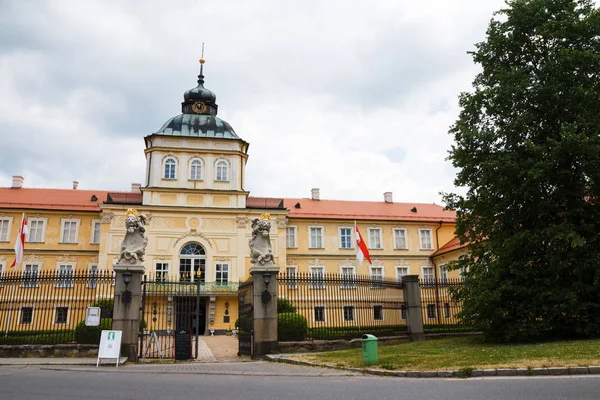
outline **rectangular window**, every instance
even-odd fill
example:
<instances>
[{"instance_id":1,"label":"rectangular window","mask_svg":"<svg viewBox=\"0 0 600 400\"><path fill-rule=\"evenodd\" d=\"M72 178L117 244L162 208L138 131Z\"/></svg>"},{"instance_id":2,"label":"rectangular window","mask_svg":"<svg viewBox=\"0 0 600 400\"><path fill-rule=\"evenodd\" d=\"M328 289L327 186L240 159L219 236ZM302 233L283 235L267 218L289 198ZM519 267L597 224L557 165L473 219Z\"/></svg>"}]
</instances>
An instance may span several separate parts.
<instances>
[{"instance_id":1,"label":"rectangular window","mask_svg":"<svg viewBox=\"0 0 600 400\"><path fill-rule=\"evenodd\" d=\"M68 307L56 307L55 312L55 324L65 324L67 323L68 311Z\"/></svg>"},{"instance_id":2,"label":"rectangular window","mask_svg":"<svg viewBox=\"0 0 600 400\"><path fill-rule=\"evenodd\" d=\"M401 309L400 307L401 313L401 319L406 320L407 318L407 309L406 304L401 304Z\"/></svg>"},{"instance_id":3,"label":"rectangular window","mask_svg":"<svg viewBox=\"0 0 600 400\"><path fill-rule=\"evenodd\" d=\"M382 288L383 286L382 281L383 283L383 268L381 267L372 267L370 268L372 284L371 285L372 288Z\"/></svg>"},{"instance_id":4,"label":"rectangular window","mask_svg":"<svg viewBox=\"0 0 600 400\"><path fill-rule=\"evenodd\" d=\"M100 242L101 229L101 225L99 221L93 221L92 224L92 244L99 244Z\"/></svg>"},{"instance_id":5,"label":"rectangular window","mask_svg":"<svg viewBox=\"0 0 600 400\"><path fill-rule=\"evenodd\" d=\"M350 228L341 228L339 229L340 239L340 248L345 249L350 249L353 247L352 244L352 229Z\"/></svg>"},{"instance_id":6,"label":"rectangular window","mask_svg":"<svg viewBox=\"0 0 600 400\"><path fill-rule=\"evenodd\" d=\"M439 267L440 276L439 274L440 282L442 284L447 284L448 282L448 271L444 264Z\"/></svg>"},{"instance_id":7,"label":"rectangular window","mask_svg":"<svg viewBox=\"0 0 600 400\"><path fill-rule=\"evenodd\" d=\"M408 249L407 242L407 238L406 229L394 229L394 249L397 249L404 250Z\"/></svg>"},{"instance_id":8,"label":"rectangular window","mask_svg":"<svg viewBox=\"0 0 600 400\"><path fill-rule=\"evenodd\" d=\"M432 319L432 318L436 318L436 308L434 304L428 304L427 307L427 318Z\"/></svg>"},{"instance_id":9,"label":"rectangular window","mask_svg":"<svg viewBox=\"0 0 600 400\"><path fill-rule=\"evenodd\" d=\"M314 307L314 321L317 322L325 322L325 307L320 306L318 307Z\"/></svg>"},{"instance_id":10,"label":"rectangular window","mask_svg":"<svg viewBox=\"0 0 600 400\"><path fill-rule=\"evenodd\" d=\"M27 242L38 243L44 242L45 220L41 219L28 218L28 235Z\"/></svg>"},{"instance_id":11,"label":"rectangular window","mask_svg":"<svg viewBox=\"0 0 600 400\"><path fill-rule=\"evenodd\" d=\"M297 289L297 268L295 267L286 267L286 271L287 287L290 289Z\"/></svg>"},{"instance_id":12,"label":"rectangular window","mask_svg":"<svg viewBox=\"0 0 600 400\"><path fill-rule=\"evenodd\" d=\"M383 320L383 306L379 305L375 305L374 307L373 305L373 319L378 321Z\"/></svg>"},{"instance_id":13,"label":"rectangular window","mask_svg":"<svg viewBox=\"0 0 600 400\"><path fill-rule=\"evenodd\" d=\"M379 228L368 228L369 245L369 249L382 249L381 233L381 229Z\"/></svg>"},{"instance_id":14,"label":"rectangular window","mask_svg":"<svg viewBox=\"0 0 600 400\"><path fill-rule=\"evenodd\" d=\"M325 289L324 268L325 267L311 267L310 270L310 286L308 286L312 289Z\"/></svg>"},{"instance_id":15,"label":"rectangular window","mask_svg":"<svg viewBox=\"0 0 600 400\"><path fill-rule=\"evenodd\" d=\"M229 268L228 264L227 264L220 263L216 264L216 284L219 285L227 285L229 280L229 272L228 268Z\"/></svg>"},{"instance_id":16,"label":"rectangular window","mask_svg":"<svg viewBox=\"0 0 600 400\"><path fill-rule=\"evenodd\" d=\"M450 309L450 304L448 303L444 303L444 317L446 318L450 318L451 314Z\"/></svg>"},{"instance_id":17,"label":"rectangular window","mask_svg":"<svg viewBox=\"0 0 600 400\"><path fill-rule=\"evenodd\" d=\"M460 275L461 280L464 280L466 278L467 272L467 268L465 267L460 267L459 273Z\"/></svg>"},{"instance_id":18,"label":"rectangular window","mask_svg":"<svg viewBox=\"0 0 600 400\"><path fill-rule=\"evenodd\" d=\"M168 280L169 268L169 264L167 263L155 263L155 281L160 282L165 282Z\"/></svg>"},{"instance_id":19,"label":"rectangular window","mask_svg":"<svg viewBox=\"0 0 600 400\"><path fill-rule=\"evenodd\" d=\"M88 287L91 288L95 288L97 287L97 283L98 269L97 265L91 265L89 269L89 276Z\"/></svg>"},{"instance_id":20,"label":"rectangular window","mask_svg":"<svg viewBox=\"0 0 600 400\"><path fill-rule=\"evenodd\" d=\"M0 262L0 277L1 279L4 273L4 264L1 264ZM1 288L1 284L0 286Z\"/></svg>"},{"instance_id":21,"label":"rectangular window","mask_svg":"<svg viewBox=\"0 0 600 400\"><path fill-rule=\"evenodd\" d=\"M22 307L21 310L21 314L20 323L23 324L31 324L33 320L33 307Z\"/></svg>"},{"instance_id":22,"label":"rectangular window","mask_svg":"<svg viewBox=\"0 0 600 400\"><path fill-rule=\"evenodd\" d=\"M434 284L435 282L434 268L432 267L424 267L422 268L423 276L423 283L430 284Z\"/></svg>"},{"instance_id":23,"label":"rectangular window","mask_svg":"<svg viewBox=\"0 0 600 400\"><path fill-rule=\"evenodd\" d=\"M341 275L342 281L341 288L347 289L351 289L356 288L356 281L355 276L354 267L342 267L341 270Z\"/></svg>"},{"instance_id":24,"label":"rectangular window","mask_svg":"<svg viewBox=\"0 0 600 400\"><path fill-rule=\"evenodd\" d=\"M10 227L10 219L6 218L2 218L4 219L0 219L0 241L3 242L8 242L10 239L9 235L10 231L9 229Z\"/></svg>"},{"instance_id":25,"label":"rectangular window","mask_svg":"<svg viewBox=\"0 0 600 400\"><path fill-rule=\"evenodd\" d=\"M296 228L295 226L291 226L286 228L286 247L289 248L296 248L297 246Z\"/></svg>"},{"instance_id":26,"label":"rectangular window","mask_svg":"<svg viewBox=\"0 0 600 400\"><path fill-rule=\"evenodd\" d=\"M179 270L180 276L180 282L191 282L192 280L192 260L190 259L186 259L182 258L181 260L180 258L180 272Z\"/></svg>"},{"instance_id":27,"label":"rectangular window","mask_svg":"<svg viewBox=\"0 0 600 400\"><path fill-rule=\"evenodd\" d=\"M432 238L432 231L429 229L421 229L419 230L420 236L420 249L423 250L431 250L433 249Z\"/></svg>"},{"instance_id":28,"label":"rectangular window","mask_svg":"<svg viewBox=\"0 0 600 400\"><path fill-rule=\"evenodd\" d=\"M58 272L59 278L57 284L57 288L71 288L73 285L73 266L69 264L60 264L58 267Z\"/></svg>"},{"instance_id":29,"label":"rectangular window","mask_svg":"<svg viewBox=\"0 0 600 400\"><path fill-rule=\"evenodd\" d=\"M24 269L24 273L22 287L33 288L38 286L38 279L39 265L35 264L25 264Z\"/></svg>"},{"instance_id":30,"label":"rectangular window","mask_svg":"<svg viewBox=\"0 0 600 400\"><path fill-rule=\"evenodd\" d=\"M310 232L310 248L323 248L323 238L322 240L323 228L321 227L311 227L309 228Z\"/></svg>"},{"instance_id":31,"label":"rectangular window","mask_svg":"<svg viewBox=\"0 0 600 400\"><path fill-rule=\"evenodd\" d=\"M344 306L343 309L343 313L344 321L354 321L354 306Z\"/></svg>"},{"instance_id":32,"label":"rectangular window","mask_svg":"<svg viewBox=\"0 0 600 400\"><path fill-rule=\"evenodd\" d=\"M397 282L401 282L403 277L409 274L409 268L407 267L396 267L396 274Z\"/></svg>"},{"instance_id":33,"label":"rectangular window","mask_svg":"<svg viewBox=\"0 0 600 400\"><path fill-rule=\"evenodd\" d=\"M78 221L72 220L63 220L62 227L62 232L61 243L77 243L78 225Z\"/></svg>"}]
</instances>

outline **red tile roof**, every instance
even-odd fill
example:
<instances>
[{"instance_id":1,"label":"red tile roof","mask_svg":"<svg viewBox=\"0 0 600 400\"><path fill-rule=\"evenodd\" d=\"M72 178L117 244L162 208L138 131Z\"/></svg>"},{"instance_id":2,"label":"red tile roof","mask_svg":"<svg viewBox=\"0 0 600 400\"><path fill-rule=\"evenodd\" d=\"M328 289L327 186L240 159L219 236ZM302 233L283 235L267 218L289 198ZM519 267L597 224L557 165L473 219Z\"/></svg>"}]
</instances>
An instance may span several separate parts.
<instances>
[{"instance_id":1,"label":"red tile roof","mask_svg":"<svg viewBox=\"0 0 600 400\"><path fill-rule=\"evenodd\" d=\"M58 189L20 188L18 189L4 188L0 188L0 208L35 209L69 210L74 211L100 211L99 203L100 204L107 200L107 192L98 190ZM96 200L92 200L92 196L96 196Z\"/></svg>"},{"instance_id":2,"label":"red tile roof","mask_svg":"<svg viewBox=\"0 0 600 400\"><path fill-rule=\"evenodd\" d=\"M455 237L441 247L435 252L431 256L434 257L468 246L468 243L462 244L461 246L459 238Z\"/></svg>"},{"instance_id":3,"label":"red tile roof","mask_svg":"<svg viewBox=\"0 0 600 400\"><path fill-rule=\"evenodd\" d=\"M143 201L143 197L142 193L126 192L109 192L108 194L107 203L116 204L125 204L138 205L142 205Z\"/></svg>"},{"instance_id":4,"label":"red tile roof","mask_svg":"<svg viewBox=\"0 0 600 400\"><path fill-rule=\"evenodd\" d=\"M281 198L254 197L253 197L249 196L246 201L246 207L253 209L281 209L285 208L283 203L285 201Z\"/></svg>"},{"instance_id":5,"label":"red tile roof","mask_svg":"<svg viewBox=\"0 0 600 400\"><path fill-rule=\"evenodd\" d=\"M354 201L326 200L314 200L306 198L300 199L292 199L288 198L283 200L286 208L290 211L288 217L293 218L310 218L373 220L421 221L434 221L455 222L456 216L454 211L445 210L442 206L433 204L415 203L397 203Z\"/></svg>"}]
</instances>

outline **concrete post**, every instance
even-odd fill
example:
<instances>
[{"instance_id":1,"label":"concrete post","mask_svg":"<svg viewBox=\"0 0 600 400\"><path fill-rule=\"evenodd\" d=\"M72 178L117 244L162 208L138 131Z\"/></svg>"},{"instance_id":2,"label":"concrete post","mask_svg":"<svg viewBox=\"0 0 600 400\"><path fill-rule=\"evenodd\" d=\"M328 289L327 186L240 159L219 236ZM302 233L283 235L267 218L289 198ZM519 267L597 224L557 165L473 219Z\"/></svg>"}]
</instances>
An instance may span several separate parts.
<instances>
[{"instance_id":1,"label":"concrete post","mask_svg":"<svg viewBox=\"0 0 600 400\"><path fill-rule=\"evenodd\" d=\"M119 265L118 263L113 266L113 270L116 272L112 329L122 331L121 355L127 357L130 362L138 362L138 343L139 321L142 300L141 287L142 278L145 272L143 265L137 264ZM123 294L127 289L131 294L131 302L126 305L123 301ZM131 273L131 282L126 286L123 280L123 274L127 271Z\"/></svg>"},{"instance_id":2,"label":"concrete post","mask_svg":"<svg viewBox=\"0 0 600 400\"><path fill-rule=\"evenodd\" d=\"M407 322L409 334L412 341L424 341L424 336L423 321L419 281L418 275L408 275L401 278L404 285L404 297L407 308Z\"/></svg>"},{"instance_id":3,"label":"concrete post","mask_svg":"<svg viewBox=\"0 0 600 400\"><path fill-rule=\"evenodd\" d=\"M278 352L277 325L277 275L280 268L272 265L266 266L262 266L258 265L251 268L249 272L253 279L253 290L254 294L253 305L254 330L253 351L253 357L258 358L267 354ZM270 274L270 282L267 287L265 283L265 275Z\"/></svg>"}]
</instances>

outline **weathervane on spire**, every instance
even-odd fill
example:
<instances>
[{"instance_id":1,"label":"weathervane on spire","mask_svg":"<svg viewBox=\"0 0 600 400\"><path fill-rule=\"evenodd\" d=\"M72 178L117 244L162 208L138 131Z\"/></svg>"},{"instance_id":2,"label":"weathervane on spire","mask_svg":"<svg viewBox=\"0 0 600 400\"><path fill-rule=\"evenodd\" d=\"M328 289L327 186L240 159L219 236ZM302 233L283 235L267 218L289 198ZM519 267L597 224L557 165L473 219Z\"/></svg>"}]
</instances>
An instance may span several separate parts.
<instances>
[{"instance_id":1,"label":"weathervane on spire","mask_svg":"<svg viewBox=\"0 0 600 400\"><path fill-rule=\"evenodd\" d=\"M203 73L203 64L205 63L204 54L204 42L202 43L201 58L199 59L200 67L200 73L198 83L203 83L204 80L202 79L204 78Z\"/></svg>"}]
</instances>

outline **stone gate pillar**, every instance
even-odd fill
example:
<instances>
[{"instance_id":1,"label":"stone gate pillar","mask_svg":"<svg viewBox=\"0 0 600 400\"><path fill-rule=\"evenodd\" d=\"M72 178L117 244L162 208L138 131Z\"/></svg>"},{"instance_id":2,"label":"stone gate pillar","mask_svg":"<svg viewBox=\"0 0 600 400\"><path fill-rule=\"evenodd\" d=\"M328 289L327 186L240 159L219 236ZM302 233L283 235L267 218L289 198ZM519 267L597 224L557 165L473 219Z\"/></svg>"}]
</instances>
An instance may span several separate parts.
<instances>
[{"instance_id":1,"label":"stone gate pillar","mask_svg":"<svg viewBox=\"0 0 600 400\"><path fill-rule=\"evenodd\" d=\"M253 279L253 290L254 294L253 303L254 334L253 345L253 357L259 357L268 354L278 352L277 325L277 275L279 271L279 267L275 266L257 266L251 268L249 272Z\"/></svg>"},{"instance_id":2,"label":"stone gate pillar","mask_svg":"<svg viewBox=\"0 0 600 400\"><path fill-rule=\"evenodd\" d=\"M141 288L142 278L145 272L144 265L120 265L118 263L113 266L113 270L116 271L112 330L122 330L121 355L127 357L130 362L138 362L138 343L139 321L142 297ZM130 274L130 281L128 285L125 284L124 277L126 273Z\"/></svg>"},{"instance_id":3,"label":"stone gate pillar","mask_svg":"<svg viewBox=\"0 0 600 400\"><path fill-rule=\"evenodd\" d=\"M407 322L409 334L412 341L423 341L425 337L424 336L423 321L421 301L419 282L419 278L418 275L408 275L402 277L402 282L404 285L404 297L407 308Z\"/></svg>"}]
</instances>

